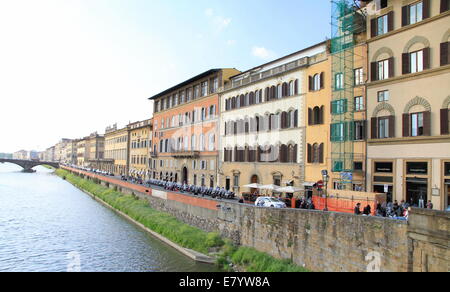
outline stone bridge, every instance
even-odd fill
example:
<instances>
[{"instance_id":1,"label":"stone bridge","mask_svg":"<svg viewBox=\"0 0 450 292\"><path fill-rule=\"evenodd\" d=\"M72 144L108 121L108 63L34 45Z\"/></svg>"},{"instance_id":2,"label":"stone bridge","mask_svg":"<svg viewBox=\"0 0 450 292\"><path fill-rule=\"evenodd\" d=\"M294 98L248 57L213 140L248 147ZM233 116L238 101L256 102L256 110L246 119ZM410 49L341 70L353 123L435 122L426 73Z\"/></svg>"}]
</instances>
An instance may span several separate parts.
<instances>
[{"instance_id":1,"label":"stone bridge","mask_svg":"<svg viewBox=\"0 0 450 292\"><path fill-rule=\"evenodd\" d=\"M55 162L49 162L34 160L27 160L7 159L0 159L0 163L10 163L18 165L22 167L23 168L23 172L35 172L33 168L40 165L47 165L55 168L59 168L59 163Z\"/></svg>"}]
</instances>

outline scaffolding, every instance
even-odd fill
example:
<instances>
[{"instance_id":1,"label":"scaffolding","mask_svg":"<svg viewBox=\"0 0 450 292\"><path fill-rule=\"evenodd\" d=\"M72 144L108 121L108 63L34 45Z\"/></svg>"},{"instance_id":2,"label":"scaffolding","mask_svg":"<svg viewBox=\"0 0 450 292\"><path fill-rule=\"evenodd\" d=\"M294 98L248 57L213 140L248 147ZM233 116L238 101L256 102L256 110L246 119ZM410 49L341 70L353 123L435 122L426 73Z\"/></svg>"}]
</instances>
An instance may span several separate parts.
<instances>
[{"instance_id":1,"label":"scaffolding","mask_svg":"<svg viewBox=\"0 0 450 292\"><path fill-rule=\"evenodd\" d=\"M331 25L332 29L330 49L332 66L332 79L331 130L331 172L339 174L339 179L335 180L340 183L342 189L352 190L355 158L360 159L358 158L364 155L355 153L354 144L355 122L354 117L355 113L354 92L355 85L354 70L356 38L357 34L365 30L365 23L363 15L359 12L359 8L355 1L351 0L331 0L332 12L332 18Z\"/></svg>"}]
</instances>

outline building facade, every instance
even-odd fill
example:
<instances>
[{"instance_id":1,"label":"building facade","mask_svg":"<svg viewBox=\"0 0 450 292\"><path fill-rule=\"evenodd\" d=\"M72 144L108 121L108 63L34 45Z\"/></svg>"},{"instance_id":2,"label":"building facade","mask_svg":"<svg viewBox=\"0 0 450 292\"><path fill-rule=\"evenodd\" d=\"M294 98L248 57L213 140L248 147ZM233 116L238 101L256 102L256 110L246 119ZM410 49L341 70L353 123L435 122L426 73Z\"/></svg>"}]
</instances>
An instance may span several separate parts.
<instances>
[{"instance_id":1,"label":"building facade","mask_svg":"<svg viewBox=\"0 0 450 292\"><path fill-rule=\"evenodd\" d=\"M231 76L240 72L235 69L211 69L150 98L154 103L152 165L152 177L158 179L207 186L215 186L217 182L218 150L219 93Z\"/></svg>"},{"instance_id":2,"label":"building facade","mask_svg":"<svg viewBox=\"0 0 450 292\"><path fill-rule=\"evenodd\" d=\"M307 70L310 65L321 62L326 58L326 43L322 43L309 48L252 69L231 78L230 84L221 95L220 161L219 178L220 185L241 195L253 191L243 186L255 183L263 185L293 186L303 189L305 181L305 160L306 92L308 76Z\"/></svg>"},{"instance_id":3,"label":"building facade","mask_svg":"<svg viewBox=\"0 0 450 292\"><path fill-rule=\"evenodd\" d=\"M76 145L76 152L77 154L76 165L82 167L87 167L87 161L85 160L86 154L86 148L87 138L81 138L83 139L79 139Z\"/></svg>"},{"instance_id":4,"label":"building facade","mask_svg":"<svg viewBox=\"0 0 450 292\"><path fill-rule=\"evenodd\" d=\"M105 130L105 134L104 159L99 167L102 170L107 171L116 175L128 175L129 171L129 132L127 126L121 129L117 129L117 125L113 125L115 126L109 127Z\"/></svg>"},{"instance_id":5,"label":"building facade","mask_svg":"<svg viewBox=\"0 0 450 292\"><path fill-rule=\"evenodd\" d=\"M129 160L130 164L129 175L134 176L132 177L140 178L145 180L151 178L150 168L151 162L150 152L152 148L152 135L153 137L152 118L147 120L141 121L129 124L128 127L130 140L129 153Z\"/></svg>"},{"instance_id":6,"label":"building facade","mask_svg":"<svg viewBox=\"0 0 450 292\"><path fill-rule=\"evenodd\" d=\"M450 20L449 1L431 0L415 1L383 0L380 6L373 5L379 9L370 11L368 26L368 43L370 68L370 81L367 87L368 101L367 105L370 122L370 137L368 144L367 180L369 191L387 192L389 200L405 201L416 206L424 206L430 200L436 209L444 210L449 206L450 184L450 147L449 124L450 96L450 67L449 62Z\"/></svg>"},{"instance_id":7,"label":"building facade","mask_svg":"<svg viewBox=\"0 0 450 292\"><path fill-rule=\"evenodd\" d=\"M104 159L105 143L105 137L95 132L90 135L90 136L86 138L85 151L85 159L88 163L88 166L92 168L99 169L100 169L100 165L102 160Z\"/></svg>"},{"instance_id":8,"label":"building facade","mask_svg":"<svg viewBox=\"0 0 450 292\"><path fill-rule=\"evenodd\" d=\"M28 155L28 151L24 150L19 150L21 151L14 152L13 155L13 159L20 160L26 160Z\"/></svg>"}]
</instances>

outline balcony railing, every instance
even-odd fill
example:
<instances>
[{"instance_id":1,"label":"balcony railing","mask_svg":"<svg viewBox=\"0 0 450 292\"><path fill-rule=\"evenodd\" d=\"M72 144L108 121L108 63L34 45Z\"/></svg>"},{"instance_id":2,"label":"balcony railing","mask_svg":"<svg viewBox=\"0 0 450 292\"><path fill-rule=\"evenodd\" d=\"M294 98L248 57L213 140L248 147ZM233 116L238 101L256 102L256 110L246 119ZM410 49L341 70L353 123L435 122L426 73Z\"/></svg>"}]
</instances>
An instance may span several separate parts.
<instances>
[{"instance_id":1,"label":"balcony railing","mask_svg":"<svg viewBox=\"0 0 450 292\"><path fill-rule=\"evenodd\" d=\"M308 66L310 57L304 57L292 62L274 68L266 71L254 73L250 73L249 75L242 79L238 80L234 80L230 83L226 85L224 89L228 90L242 86L244 86L256 81L272 77L279 74L301 67Z\"/></svg>"},{"instance_id":2,"label":"balcony railing","mask_svg":"<svg viewBox=\"0 0 450 292\"><path fill-rule=\"evenodd\" d=\"M181 150L183 151L175 151L171 153L172 157L177 158L196 158L200 156L200 152L198 151L187 151Z\"/></svg>"}]
</instances>

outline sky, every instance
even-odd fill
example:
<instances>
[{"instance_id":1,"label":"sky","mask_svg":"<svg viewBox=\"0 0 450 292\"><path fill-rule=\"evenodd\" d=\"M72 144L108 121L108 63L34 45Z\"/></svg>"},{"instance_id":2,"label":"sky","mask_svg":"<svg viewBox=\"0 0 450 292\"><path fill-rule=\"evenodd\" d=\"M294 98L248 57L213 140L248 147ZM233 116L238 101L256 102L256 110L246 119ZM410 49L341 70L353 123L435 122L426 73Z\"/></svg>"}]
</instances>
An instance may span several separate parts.
<instances>
[{"instance_id":1,"label":"sky","mask_svg":"<svg viewBox=\"0 0 450 292\"><path fill-rule=\"evenodd\" d=\"M62 138L81 138L95 132L103 135L105 127L117 123L120 128L131 122L147 119L152 116L152 105L148 98L164 90L212 68L234 68L243 71L310 46L325 40L330 34L330 0L320 0L126 0L0 0L0 152L14 152L21 149L42 151L55 144Z\"/></svg>"}]
</instances>

